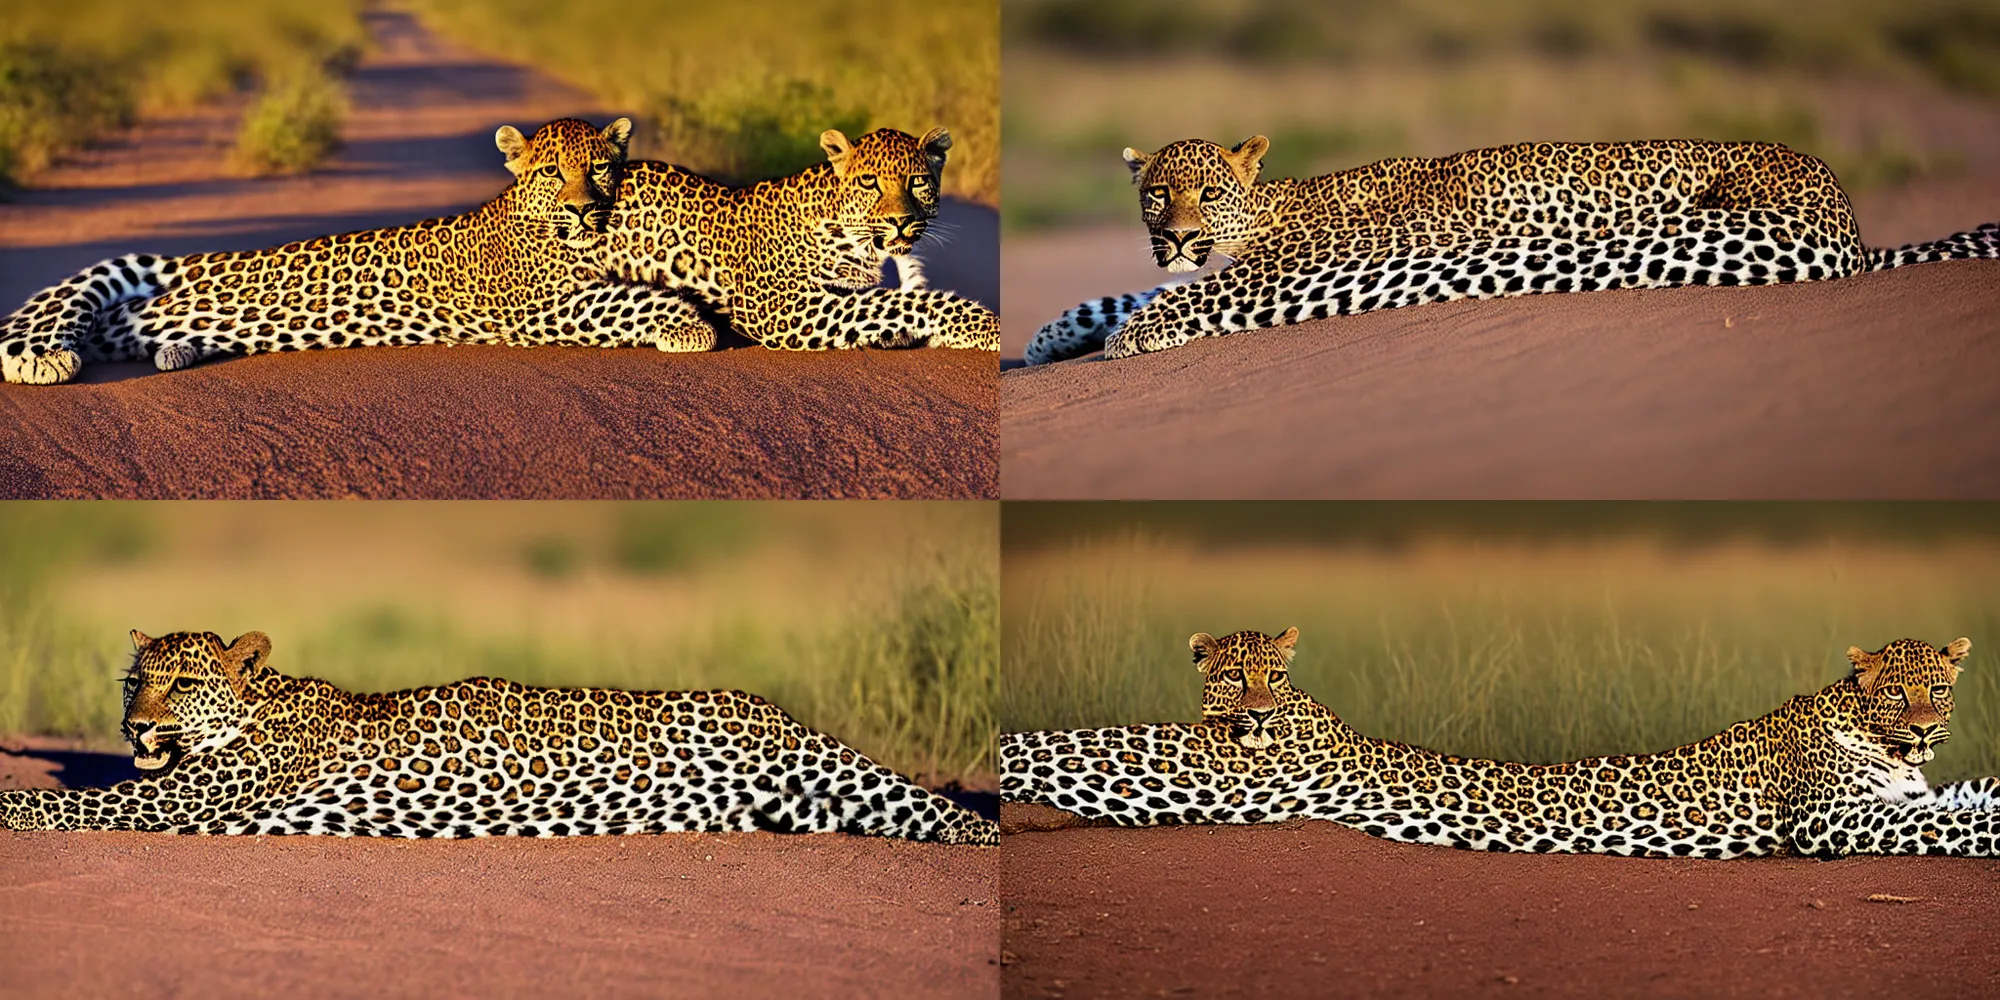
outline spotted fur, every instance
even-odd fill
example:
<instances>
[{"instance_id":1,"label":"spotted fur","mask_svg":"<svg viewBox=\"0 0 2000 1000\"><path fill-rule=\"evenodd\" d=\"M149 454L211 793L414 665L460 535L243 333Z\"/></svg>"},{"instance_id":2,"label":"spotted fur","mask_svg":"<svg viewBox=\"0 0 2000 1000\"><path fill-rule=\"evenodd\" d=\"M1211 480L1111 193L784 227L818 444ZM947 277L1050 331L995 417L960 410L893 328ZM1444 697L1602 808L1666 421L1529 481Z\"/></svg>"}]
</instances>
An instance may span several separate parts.
<instances>
[{"instance_id":1,"label":"spotted fur","mask_svg":"<svg viewBox=\"0 0 2000 1000\"><path fill-rule=\"evenodd\" d=\"M215 834L263 833L445 838L721 831L840 832L979 845L998 843L994 824L878 765L837 740L807 728L764 699L738 691L644 692L535 688L489 677L385 694L352 694L318 679L290 677L270 667L267 637L253 631L226 645L214 633L178 633L155 639L133 632L137 655L126 682L123 728L143 776L106 789L0 791L0 820L9 829L112 829Z\"/></svg>"},{"instance_id":2,"label":"spotted fur","mask_svg":"<svg viewBox=\"0 0 2000 1000\"><path fill-rule=\"evenodd\" d=\"M1458 757L1359 734L1287 680L1298 632L1272 637L1253 632L1193 637L1189 643L1206 678L1201 723L1009 734L1002 737L1003 796L1119 824L1252 823L1302 817L1332 820L1387 839L1496 851L1575 852L1720 858L1770 854L1929 853L1987 856L2000 854L2000 813L1993 810L2000 781L1986 779L1931 790L1920 769L1948 736L1952 686L1971 644L1964 638L1937 649L1917 640L1899 640L1874 653L1850 648L1851 676L1697 743L1659 753L1591 758L1550 766Z\"/></svg>"},{"instance_id":3,"label":"spotted fur","mask_svg":"<svg viewBox=\"0 0 2000 1000\"><path fill-rule=\"evenodd\" d=\"M1227 262L1221 270L1143 292L1085 302L1040 329L1024 353L1028 364L1048 363L1102 349L1112 358L1172 348L1193 339L1427 302L1613 288L1761 284L1824 279L1942 259L2000 256L2000 224L1897 250L1864 248L1844 191L1822 161L1776 144L1681 140L1619 143L1531 143L1472 151L1438 159L1398 158L1311 179L1257 180L1269 140L1258 135L1231 149L1201 139L1176 142L1150 155L1126 149L1156 264L1173 273L1193 272L1217 256Z\"/></svg>"},{"instance_id":4,"label":"spotted fur","mask_svg":"<svg viewBox=\"0 0 2000 1000\"><path fill-rule=\"evenodd\" d=\"M528 139L510 125L495 134L516 182L473 212L408 225L312 239L269 249L172 257L135 253L105 261L37 295L0 325L0 373L10 382L49 384L70 381L86 362L150 360L161 370L176 370L219 355L341 347L455 343L577 343L579 330L606 334L589 341L600 346L652 346L669 351L705 350L715 343L715 331L684 296L638 287L606 286L589 252L601 243L624 164L631 123L623 118L601 131L572 118L549 123Z\"/></svg>"},{"instance_id":5,"label":"spotted fur","mask_svg":"<svg viewBox=\"0 0 2000 1000\"><path fill-rule=\"evenodd\" d=\"M810 350L870 346L931 346L998 350L999 324L996 314L973 301L926 287L911 251L937 216L941 174L952 137L941 127L920 138L892 129L878 129L851 142L837 129L820 137L828 161L791 176L738 189L668 164L642 161L630 164L601 253L603 269L618 280L678 291L728 319L733 329L769 348ZM883 266L893 259L902 280L896 288L882 287Z\"/></svg>"}]
</instances>

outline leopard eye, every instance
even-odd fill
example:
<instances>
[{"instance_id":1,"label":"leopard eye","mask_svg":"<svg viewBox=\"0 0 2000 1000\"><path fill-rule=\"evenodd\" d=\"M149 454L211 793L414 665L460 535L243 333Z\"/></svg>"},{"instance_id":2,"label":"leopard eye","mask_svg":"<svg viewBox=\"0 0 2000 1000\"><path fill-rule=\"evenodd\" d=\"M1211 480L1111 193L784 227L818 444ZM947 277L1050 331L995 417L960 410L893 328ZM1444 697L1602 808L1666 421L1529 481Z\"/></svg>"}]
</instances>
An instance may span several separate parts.
<instances>
[{"instance_id":1,"label":"leopard eye","mask_svg":"<svg viewBox=\"0 0 2000 1000\"><path fill-rule=\"evenodd\" d=\"M1280 669L1273 669L1268 674L1269 679L1274 681L1286 679L1287 671Z\"/></svg>"},{"instance_id":2,"label":"leopard eye","mask_svg":"<svg viewBox=\"0 0 2000 1000\"><path fill-rule=\"evenodd\" d=\"M871 190L880 190L880 184L878 176L874 174L864 174L857 178L857 182L860 187Z\"/></svg>"},{"instance_id":3,"label":"leopard eye","mask_svg":"<svg viewBox=\"0 0 2000 1000\"><path fill-rule=\"evenodd\" d=\"M1905 700L1905 693L1903 688L1899 686L1891 686L1884 689L1884 693L1892 700L1901 701Z\"/></svg>"},{"instance_id":4,"label":"leopard eye","mask_svg":"<svg viewBox=\"0 0 2000 1000\"><path fill-rule=\"evenodd\" d=\"M1203 187L1200 197L1200 200L1204 203L1212 202L1218 199L1221 193L1219 188L1213 186Z\"/></svg>"},{"instance_id":5,"label":"leopard eye","mask_svg":"<svg viewBox=\"0 0 2000 1000\"><path fill-rule=\"evenodd\" d=\"M540 173L544 176L553 178L560 175L560 170L558 165L554 164L548 164L541 168Z\"/></svg>"},{"instance_id":6,"label":"leopard eye","mask_svg":"<svg viewBox=\"0 0 2000 1000\"><path fill-rule=\"evenodd\" d=\"M1936 685L1931 688L1931 695L1934 700L1949 697L1951 690L1950 685Z\"/></svg>"},{"instance_id":7,"label":"leopard eye","mask_svg":"<svg viewBox=\"0 0 2000 1000\"><path fill-rule=\"evenodd\" d=\"M194 691L199 686L199 682L196 678L183 676L175 679L172 686L173 690L178 693L188 693Z\"/></svg>"},{"instance_id":8,"label":"leopard eye","mask_svg":"<svg viewBox=\"0 0 2000 1000\"><path fill-rule=\"evenodd\" d=\"M1149 198L1156 201L1165 201L1168 196L1168 189L1164 186L1155 186L1148 189L1146 193Z\"/></svg>"},{"instance_id":9,"label":"leopard eye","mask_svg":"<svg viewBox=\"0 0 2000 1000\"><path fill-rule=\"evenodd\" d=\"M1241 683L1244 678L1243 672L1238 669L1231 669L1223 673L1223 678L1228 681L1234 683Z\"/></svg>"}]
</instances>

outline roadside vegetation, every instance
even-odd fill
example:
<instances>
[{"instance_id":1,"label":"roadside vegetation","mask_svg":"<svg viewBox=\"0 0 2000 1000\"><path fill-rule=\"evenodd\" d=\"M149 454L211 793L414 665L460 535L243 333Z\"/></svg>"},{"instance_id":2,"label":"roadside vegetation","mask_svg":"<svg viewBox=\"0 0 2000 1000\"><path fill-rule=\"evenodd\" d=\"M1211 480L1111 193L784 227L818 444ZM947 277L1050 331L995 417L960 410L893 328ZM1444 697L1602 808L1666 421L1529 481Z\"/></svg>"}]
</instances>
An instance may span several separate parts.
<instances>
[{"instance_id":1,"label":"roadside vegetation","mask_svg":"<svg viewBox=\"0 0 2000 1000\"><path fill-rule=\"evenodd\" d=\"M184 0L170 4L138 0L11 0L0 23L0 182L22 185L61 156L142 115L183 109L241 91L264 90L260 115L247 116L241 144L253 163L283 162L283 169L298 169L311 155L323 156L332 149L323 136L339 131L337 80L327 72L352 63L365 43L358 0ZM297 122L273 122L274 113L311 111Z\"/></svg>"},{"instance_id":2,"label":"roadside vegetation","mask_svg":"<svg viewBox=\"0 0 2000 1000\"><path fill-rule=\"evenodd\" d=\"M950 128L955 141L944 176L945 193L995 206L999 198L998 19L992 0L886 0L862 6L826 0L746 0L725 4L680 0L646 4L604 2L548 3L531 0L410 0L426 24L463 44L526 64L589 91L614 108L638 113L634 155L670 161L732 181L745 182L790 174L824 160L817 137L830 127L855 135L882 126L919 134L938 124Z\"/></svg>"}]
</instances>

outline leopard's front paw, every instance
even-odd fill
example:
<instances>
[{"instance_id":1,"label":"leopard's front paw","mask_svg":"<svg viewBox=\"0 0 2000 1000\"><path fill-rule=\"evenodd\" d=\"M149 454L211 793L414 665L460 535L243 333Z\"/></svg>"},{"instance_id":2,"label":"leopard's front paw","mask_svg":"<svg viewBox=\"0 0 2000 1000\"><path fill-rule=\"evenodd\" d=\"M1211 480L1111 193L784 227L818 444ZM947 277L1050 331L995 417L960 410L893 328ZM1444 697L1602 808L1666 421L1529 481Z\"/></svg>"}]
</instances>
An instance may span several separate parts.
<instances>
[{"instance_id":1,"label":"leopard's front paw","mask_svg":"<svg viewBox=\"0 0 2000 1000\"><path fill-rule=\"evenodd\" d=\"M77 352L64 348L56 348L38 354L28 350L20 354L0 354L0 377L9 383L43 385L61 384L73 380L82 368L82 360Z\"/></svg>"},{"instance_id":2,"label":"leopard's front paw","mask_svg":"<svg viewBox=\"0 0 2000 1000\"><path fill-rule=\"evenodd\" d=\"M200 351L194 346L187 343L171 343L161 346L156 352L153 359L156 369L163 372L184 369L192 366L200 360Z\"/></svg>"},{"instance_id":3,"label":"leopard's front paw","mask_svg":"<svg viewBox=\"0 0 2000 1000\"><path fill-rule=\"evenodd\" d=\"M41 829L46 826L41 820L40 811L33 806L30 794L24 790L0 791L0 828L11 830L29 830Z\"/></svg>"}]
</instances>

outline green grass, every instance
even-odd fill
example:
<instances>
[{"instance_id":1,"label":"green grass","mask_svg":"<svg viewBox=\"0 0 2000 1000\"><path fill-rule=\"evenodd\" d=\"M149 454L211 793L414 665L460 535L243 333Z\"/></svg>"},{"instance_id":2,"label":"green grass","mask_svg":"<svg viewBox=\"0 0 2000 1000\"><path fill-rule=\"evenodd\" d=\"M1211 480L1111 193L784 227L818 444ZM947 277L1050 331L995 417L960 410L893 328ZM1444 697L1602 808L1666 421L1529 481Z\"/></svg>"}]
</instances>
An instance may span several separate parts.
<instances>
[{"instance_id":1,"label":"green grass","mask_svg":"<svg viewBox=\"0 0 2000 1000\"><path fill-rule=\"evenodd\" d=\"M245 113L239 132L236 154L240 162L259 174L294 174L308 171L320 165L340 147L341 128L349 108L340 82L322 68L308 63L273 79Z\"/></svg>"},{"instance_id":2,"label":"green grass","mask_svg":"<svg viewBox=\"0 0 2000 1000\"><path fill-rule=\"evenodd\" d=\"M649 4L547 3L534 0L411 0L425 23L463 43L529 65L589 91L611 106L640 112L634 155L663 159L740 182L785 175L824 160L816 139L828 127L852 134L888 126L919 135L936 124L951 128L955 142L944 177L946 193L994 205L999 194L998 17L992 0L887 0L859 7L831 1L748 0L724 5L683 0Z\"/></svg>"},{"instance_id":3,"label":"green grass","mask_svg":"<svg viewBox=\"0 0 2000 1000\"><path fill-rule=\"evenodd\" d=\"M193 0L165 4L141 0L11 0L0 23L0 180L16 184L46 169L53 160L142 113L185 108L256 84L310 74L318 68L351 62L365 41L357 0Z\"/></svg>"},{"instance_id":4,"label":"green grass","mask_svg":"<svg viewBox=\"0 0 2000 1000\"><path fill-rule=\"evenodd\" d=\"M1642 535L1578 534L1565 541L1416 535L1395 548L1300 542L1239 547L1112 531L1089 541L1008 551L1003 602L1001 724L1006 731L1100 726L1198 717L1201 677L1189 663L1185 639L1195 631L1302 629L1291 679L1363 732L1462 754L1535 762L1659 750L1701 739L1844 676L1848 645L1871 648L1908 635L1939 644L1966 634L1975 648L1958 685L1952 739L1927 771L1934 782L2000 773L2000 545L1984 538L1947 544L1858 542L1793 547L1746 541L1685 546Z\"/></svg>"},{"instance_id":5,"label":"green grass","mask_svg":"<svg viewBox=\"0 0 2000 1000\"><path fill-rule=\"evenodd\" d=\"M288 504L274 511L195 505L10 504L0 514L0 732L78 736L113 749L120 708L116 680L131 655L124 628L215 630L228 638L253 628L271 634L274 664L289 673L319 676L353 690L391 690L485 674L550 686L609 686L640 690L729 687L753 691L893 769L939 781L990 779L998 682L997 516L986 504L899 505L896 524L883 526L880 505L740 504L491 505L370 505L361 510ZM178 588L176 600L109 608L68 606L73 594L152 594ZM283 573L347 578L351 585L324 592L271 582ZM307 525L350 541L322 544L291 536ZM340 553L364 535L378 536L358 559Z\"/></svg>"},{"instance_id":6,"label":"green grass","mask_svg":"<svg viewBox=\"0 0 2000 1000\"><path fill-rule=\"evenodd\" d=\"M1807 12L1781 0L1503 0L1474 4L1445 0L1312 3L1301 0L1194 0L1165 7L1142 0L1024 0L1003 6L1008 175L1004 222L1014 229L1132 220L1132 197L1118 149L1198 136L1230 143L1257 132L1274 139L1264 176L1311 176L1394 156L1435 155L1524 140L1608 141L1651 137L1779 140L1827 161L1850 191L1876 190L1964 170L1980 148L1957 137L1991 128L1988 112L2000 97L2000 7L1980 0L1829 0ZM1863 89L1888 99L1855 100Z\"/></svg>"}]
</instances>

